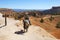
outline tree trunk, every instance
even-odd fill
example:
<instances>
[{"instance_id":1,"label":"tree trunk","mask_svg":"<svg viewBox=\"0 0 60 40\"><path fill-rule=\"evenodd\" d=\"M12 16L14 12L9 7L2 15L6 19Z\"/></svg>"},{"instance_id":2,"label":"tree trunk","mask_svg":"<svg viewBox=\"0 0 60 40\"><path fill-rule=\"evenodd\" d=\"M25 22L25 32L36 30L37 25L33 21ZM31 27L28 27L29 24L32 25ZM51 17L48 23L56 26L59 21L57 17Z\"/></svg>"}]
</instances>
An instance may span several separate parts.
<instances>
[{"instance_id":1,"label":"tree trunk","mask_svg":"<svg viewBox=\"0 0 60 40\"><path fill-rule=\"evenodd\" d=\"M5 27L7 24L7 18L5 13Z\"/></svg>"}]
</instances>

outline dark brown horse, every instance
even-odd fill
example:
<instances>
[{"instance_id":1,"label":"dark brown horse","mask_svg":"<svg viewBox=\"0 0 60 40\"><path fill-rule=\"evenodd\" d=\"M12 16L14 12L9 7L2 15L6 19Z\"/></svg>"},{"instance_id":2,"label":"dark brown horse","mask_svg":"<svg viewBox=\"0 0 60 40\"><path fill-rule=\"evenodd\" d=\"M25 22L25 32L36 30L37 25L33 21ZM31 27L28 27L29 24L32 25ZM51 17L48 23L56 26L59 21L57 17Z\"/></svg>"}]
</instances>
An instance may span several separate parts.
<instances>
[{"instance_id":1,"label":"dark brown horse","mask_svg":"<svg viewBox=\"0 0 60 40\"><path fill-rule=\"evenodd\" d=\"M25 18L23 21L23 26L24 24L23 29L24 27L24 32L27 32L29 27L29 25L31 25L29 18ZM27 21L28 21L28 22L27 23Z\"/></svg>"}]
</instances>

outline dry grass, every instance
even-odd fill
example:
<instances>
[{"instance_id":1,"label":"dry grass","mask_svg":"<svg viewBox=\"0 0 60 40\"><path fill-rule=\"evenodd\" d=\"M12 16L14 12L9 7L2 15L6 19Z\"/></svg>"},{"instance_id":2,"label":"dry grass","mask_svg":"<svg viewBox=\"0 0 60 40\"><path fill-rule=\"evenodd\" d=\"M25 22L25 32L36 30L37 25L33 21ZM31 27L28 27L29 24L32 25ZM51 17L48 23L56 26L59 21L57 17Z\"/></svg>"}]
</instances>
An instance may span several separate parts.
<instances>
[{"instance_id":1,"label":"dry grass","mask_svg":"<svg viewBox=\"0 0 60 40\"><path fill-rule=\"evenodd\" d=\"M51 23L48 18L46 18L44 19L44 23L40 23L40 18L30 17L31 21L32 24L35 25L39 26L43 28L53 35L57 38L60 39L60 29L58 29L55 27L58 22L60 21L60 16L55 16L53 21Z\"/></svg>"}]
</instances>

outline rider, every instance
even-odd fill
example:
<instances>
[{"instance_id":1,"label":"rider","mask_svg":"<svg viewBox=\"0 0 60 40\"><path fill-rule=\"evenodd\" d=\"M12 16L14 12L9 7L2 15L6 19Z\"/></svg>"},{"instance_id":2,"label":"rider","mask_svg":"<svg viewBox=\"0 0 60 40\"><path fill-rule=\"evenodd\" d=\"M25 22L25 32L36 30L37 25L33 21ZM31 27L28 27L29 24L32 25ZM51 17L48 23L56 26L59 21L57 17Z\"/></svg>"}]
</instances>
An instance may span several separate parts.
<instances>
[{"instance_id":1,"label":"rider","mask_svg":"<svg viewBox=\"0 0 60 40\"><path fill-rule=\"evenodd\" d=\"M27 32L29 27L29 25L31 25L29 18L26 14L24 17L23 23L24 27L23 25L24 31L25 32Z\"/></svg>"}]
</instances>

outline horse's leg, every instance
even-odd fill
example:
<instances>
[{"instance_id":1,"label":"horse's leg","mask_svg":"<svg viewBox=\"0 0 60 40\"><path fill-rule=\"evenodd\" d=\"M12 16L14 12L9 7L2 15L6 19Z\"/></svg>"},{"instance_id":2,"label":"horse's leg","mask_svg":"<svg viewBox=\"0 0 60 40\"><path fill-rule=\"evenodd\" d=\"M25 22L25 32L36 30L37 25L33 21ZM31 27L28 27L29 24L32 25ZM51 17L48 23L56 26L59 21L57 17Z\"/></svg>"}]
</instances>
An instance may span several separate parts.
<instances>
[{"instance_id":1,"label":"horse's leg","mask_svg":"<svg viewBox=\"0 0 60 40\"><path fill-rule=\"evenodd\" d=\"M28 27L26 30L27 33L28 29Z\"/></svg>"},{"instance_id":2,"label":"horse's leg","mask_svg":"<svg viewBox=\"0 0 60 40\"><path fill-rule=\"evenodd\" d=\"M25 28L24 31L25 33Z\"/></svg>"},{"instance_id":3,"label":"horse's leg","mask_svg":"<svg viewBox=\"0 0 60 40\"><path fill-rule=\"evenodd\" d=\"M28 27L27 25L26 31L27 33L28 29L29 25Z\"/></svg>"},{"instance_id":4,"label":"horse's leg","mask_svg":"<svg viewBox=\"0 0 60 40\"><path fill-rule=\"evenodd\" d=\"M24 33L25 31L25 26L23 27L24 29Z\"/></svg>"}]
</instances>

